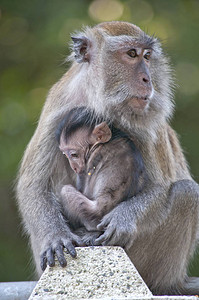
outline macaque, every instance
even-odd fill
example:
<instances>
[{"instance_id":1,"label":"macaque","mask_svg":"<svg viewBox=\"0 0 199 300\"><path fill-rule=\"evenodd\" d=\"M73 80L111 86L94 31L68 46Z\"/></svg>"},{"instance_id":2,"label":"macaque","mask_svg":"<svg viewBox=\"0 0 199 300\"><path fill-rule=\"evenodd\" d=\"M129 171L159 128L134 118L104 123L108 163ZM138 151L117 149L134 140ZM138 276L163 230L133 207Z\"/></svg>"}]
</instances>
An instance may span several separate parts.
<instances>
[{"instance_id":1,"label":"macaque","mask_svg":"<svg viewBox=\"0 0 199 300\"><path fill-rule=\"evenodd\" d=\"M72 63L71 67L53 87L50 91L45 104L36 130L25 152L18 177L17 193L18 203L27 233L29 235L38 273L40 276L47 264L53 266L56 255L61 266L66 266L66 260L63 253L65 247L74 258L76 255L75 246L83 244L81 238L71 230L63 215L60 200L60 194L61 186L70 184L75 185L75 177L67 161L57 146L56 139L54 132L65 114L73 108L79 106L84 106L95 111L96 115L102 115L105 120L109 120L132 139L143 158L145 168L150 184L139 193L119 203L103 217L97 229L104 232L95 241L95 245L118 245L124 248L126 252L153 293L158 295L165 294L199 294L199 279L188 277L187 272L188 264L196 248L198 237L199 186L191 177L187 163L175 132L169 124L174 105L173 98L173 80L168 58L164 54L157 38L149 36L138 27L130 23L117 21L101 23L92 28L88 27L72 36L73 44L73 50L70 59Z\"/></svg>"},{"instance_id":2,"label":"macaque","mask_svg":"<svg viewBox=\"0 0 199 300\"><path fill-rule=\"evenodd\" d=\"M67 158L71 167L77 175L76 189L70 185L66 185L62 188L61 195L61 201L64 213L72 223L79 221L81 225L84 225L88 231L97 230L96 226L100 223L101 218L120 202L132 197L141 191L146 181L142 156L131 139L122 131L102 121L103 119L95 116L94 112L90 111L84 107L79 107L67 113L59 126L57 133L57 138L59 142L59 147L61 151Z\"/></svg>"}]
</instances>

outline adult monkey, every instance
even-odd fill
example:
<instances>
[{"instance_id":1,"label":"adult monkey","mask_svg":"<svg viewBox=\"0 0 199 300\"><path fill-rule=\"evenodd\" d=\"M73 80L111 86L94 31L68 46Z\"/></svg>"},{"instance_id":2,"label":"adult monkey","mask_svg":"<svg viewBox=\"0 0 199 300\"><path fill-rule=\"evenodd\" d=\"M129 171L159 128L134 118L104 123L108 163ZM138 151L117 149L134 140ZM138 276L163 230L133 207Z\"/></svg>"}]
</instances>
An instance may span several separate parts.
<instances>
[{"instance_id":1,"label":"adult monkey","mask_svg":"<svg viewBox=\"0 0 199 300\"><path fill-rule=\"evenodd\" d=\"M143 156L148 175L152 183L149 189L127 201L121 203L103 218L99 228L105 230L103 235L97 240L95 244L118 245L124 247L140 273L154 294L199 294L199 278L188 278L186 271L188 262L196 247L198 220L199 187L192 179L175 133L167 123L172 114L172 96L171 89L172 81L168 61L162 52L159 42L154 38L147 35L138 27L129 23L121 22L110 22L100 24L91 29L89 28L73 37L74 49L71 59L75 60L70 69L51 90L47 99L36 131L26 150L20 171L17 190L19 207L23 217L26 229L30 237L38 273L41 274L40 261L41 256L41 267L45 269L46 263L53 266L55 252L58 257L60 264L65 267L66 262L63 256L63 246L67 248L71 255L75 257L75 250L73 244L81 244L80 239L71 232L61 213L58 199L62 184L72 183L70 169L56 145L54 134L55 129L65 112L75 106L85 105L112 119L116 126L127 132L131 136Z\"/></svg>"}]
</instances>

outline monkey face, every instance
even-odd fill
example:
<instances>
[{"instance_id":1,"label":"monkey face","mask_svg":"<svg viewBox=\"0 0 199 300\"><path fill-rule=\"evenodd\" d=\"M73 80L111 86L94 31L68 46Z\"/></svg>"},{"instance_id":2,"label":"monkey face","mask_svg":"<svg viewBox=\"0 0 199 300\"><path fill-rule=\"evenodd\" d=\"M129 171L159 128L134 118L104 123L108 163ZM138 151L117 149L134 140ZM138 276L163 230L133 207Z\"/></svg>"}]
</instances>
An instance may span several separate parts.
<instances>
[{"instance_id":1,"label":"monkey face","mask_svg":"<svg viewBox=\"0 0 199 300\"><path fill-rule=\"evenodd\" d=\"M105 59L114 61L114 65L118 64L117 65L117 71L111 68L105 70L106 74L106 83L105 92L110 101L114 103L114 105L123 103L125 100L125 104L137 114L141 114L147 110L150 104L151 99L154 91L151 77L150 68L150 61L152 54L152 49L144 49L144 47L149 45L137 45L132 42L129 46L127 45L123 48L118 50L112 51L109 56ZM110 72L112 73L110 77Z\"/></svg>"},{"instance_id":2,"label":"monkey face","mask_svg":"<svg viewBox=\"0 0 199 300\"><path fill-rule=\"evenodd\" d=\"M85 161L87 153L89 150L89 146L88 139L89 129L87 128L79 128L72 134L66 139L68 140L65 139L63 134L61 134L59 147L60 149L67 158L69 161L71 168L78 174L82 174L85 170Z\"/></svg>"},{"instance_id":3,"label":"monkey face","mask_svg":"<svg viewBox=\"0 0 199 300\"><path fill-rule=\"evenodd\" d=\"M139 28L132 24L124 22L109 22L97 25L92 31L88 28L85 32L79 33L74 41L74 55L78 63L85 63L81 68L82 76L86 76L87 88L87 95L90 106L94 108L97 113L110 117L115 120L120 119L132 126L134 122L139 127L139 123L148 127L150 122L154 124L158 122L159 118L169 118L173 112L172 93L172 82L171 71L168 63L168 59L164 55L159 42L156 38L148 36Z\"/></svg>"}]
</instances>

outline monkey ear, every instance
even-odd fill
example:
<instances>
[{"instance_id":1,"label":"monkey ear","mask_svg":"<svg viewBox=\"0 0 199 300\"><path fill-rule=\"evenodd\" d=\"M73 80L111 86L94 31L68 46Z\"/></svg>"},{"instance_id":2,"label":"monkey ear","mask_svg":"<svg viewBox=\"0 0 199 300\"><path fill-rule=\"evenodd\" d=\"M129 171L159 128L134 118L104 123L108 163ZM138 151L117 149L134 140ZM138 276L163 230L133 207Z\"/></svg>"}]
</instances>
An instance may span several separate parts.
<instances>
[{"instance_id":1,"label":"monkey ear","mask_svg":"<svg viewBox=\"0 0 199 300\"><path fill-rule=\"evenodd\" d=\"M94 143L98 142L101 143L105 143L109 141L111 139L112 135L111 131L109 127L106 122L103 122L95 126L94 130L92 131L91 138Z\"/></svg>"},{"instance_id":2,"label":"monkey ear","mask_svg":"<svg viewBox=\"0 0 199 300\"><path fill-rule=\"evenodd\" d=\"M72 37L71 35L71 38L73 42L73 49L75 53L75 58L78 63L87 62L90 60L90 56L89 52L90 48L90 43L89 39L84 36L78 37Z\"/></svg>"}]
</instances>

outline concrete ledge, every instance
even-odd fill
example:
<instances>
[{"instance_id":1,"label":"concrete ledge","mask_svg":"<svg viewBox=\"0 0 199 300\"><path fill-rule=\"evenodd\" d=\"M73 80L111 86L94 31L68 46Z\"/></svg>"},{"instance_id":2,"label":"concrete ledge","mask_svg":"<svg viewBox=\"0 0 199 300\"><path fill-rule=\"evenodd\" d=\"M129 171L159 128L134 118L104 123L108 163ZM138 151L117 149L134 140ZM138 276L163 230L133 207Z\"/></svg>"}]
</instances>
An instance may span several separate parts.
<instances>
[{"instance_id":1,"label":"concrete ledge","mask_svg":"<svg viewBox=\"0 0 199 300\"><path fill-rule=\"evenodd\" d=\"M146 285L122 248L118 247L78 247L77 250L77 258L73 259L70 255L66 253L66 258L68 264L66 268L61 268L56 262L56 266L52 268L48 267L46 269L32 293L29 300L60 300L65 299L72 300L89 299L118 300L127 299L136 300L140 299L161 300L167 300L171 299L176 300L182 300L187 299L192 300L199 299L196 297L176 296L172 297L165 296L161 297L154 297Z\"/></svg>"},{"instance_id":2,"label":"concrete ledge","mask_svg":"<svg viewBox=\"0 0 199 300\"><path fill-rule=\"evenodd\" d=\"M31 294L33 290L33 289L36 285L37 282L35 281L26 281L22 282L1 282L0 285L0 299L5 300L27 300Z\"/></svg>"}]
</instances>

